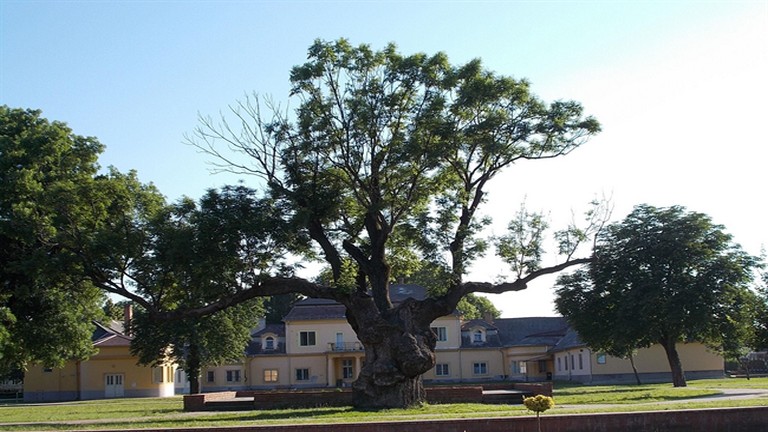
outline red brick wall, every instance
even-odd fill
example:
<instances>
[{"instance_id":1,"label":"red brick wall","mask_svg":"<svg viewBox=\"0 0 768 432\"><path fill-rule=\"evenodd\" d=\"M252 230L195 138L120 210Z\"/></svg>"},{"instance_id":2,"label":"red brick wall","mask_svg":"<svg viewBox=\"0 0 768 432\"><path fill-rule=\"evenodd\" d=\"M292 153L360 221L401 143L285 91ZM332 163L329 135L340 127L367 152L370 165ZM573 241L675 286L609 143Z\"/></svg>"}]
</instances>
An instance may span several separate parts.
<instances>
[{"instance_id":1,"label":"red brick wall","mask_svg":"<svg viewBox=\"0 0 768 432\"><path fill-rule=\"evenodd\" d=\"M263 391L240 391L236 393L240 397L254 397L254 408L259 409L304 408L310 407L329 406L351 406L354 402L354 395L350 389L334 389L329 390Z\"/></svg>"},{"instance_id":2,"label":"red brick wall","mask_svg":"<svg viewBox=\"0 0 768 432\"><path fill-rule=\"evenodd\" d=\"M482 403L483 399L483 386L444 386L426 387L426 398L429 403L478 403Z\"/></svg>"},{"instance_id":3,"label":"red brick wall","mask_svg":"<svg viewBox=\"0 0 768 432\"><path fill-rule=\"evenodd\" d=\"M612 431L633 432L657 431L664 432L729 432L764 431L768 422L768 407L753 407L751 408L732 408L697 410L571 415L543 415L541 419L542 429L548 432L608 432ZM216 427L177 429L142 429L143 432L195 431L218 432L404 432L412 431L427 432L528 432L536 430L536 418L532 416L504 418L436 420L343 424L333 424L315 425L307 424L278 426L274 425L266 426Z\"/></svg>"}]
</instances>

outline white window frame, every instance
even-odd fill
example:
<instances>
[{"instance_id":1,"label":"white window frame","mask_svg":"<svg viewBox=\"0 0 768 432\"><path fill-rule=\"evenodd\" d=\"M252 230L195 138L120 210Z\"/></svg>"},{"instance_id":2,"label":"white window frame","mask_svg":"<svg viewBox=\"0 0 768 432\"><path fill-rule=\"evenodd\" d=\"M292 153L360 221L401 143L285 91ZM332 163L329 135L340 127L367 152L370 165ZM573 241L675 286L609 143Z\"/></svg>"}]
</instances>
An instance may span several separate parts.
<instances>
[{"instance_id":1,"label":"white window frame","mask_svg":"<svg viewBox=\"0 0 768 432\"><path fill-rule=\"evenodd\" d=\"M488 369L487 362L474 362L473 365L473 375L477 376L488 375Z\"/></svg>"},{"instance_id":2,"label":"white window frame","mask_svg":"<svg viewBox=\"0 0 768 432\"><path fill-rule=\"evenodd\" d=\"M439 326L441 327L431 327L432 331L436 334L437 340L439 342L445 342L448 340L447 335L447 328L443 326Z\"/></svg>"},{"instance_id":3,"label":"white window frame","mask_svg":"<svg viewBox=\"0 0 768 432\"><path fill-rule=\"evenodd\" d=\"M226 382L231 383L236 383L241 382L241 370L239 369L230 369L226 370Z\"/></svg>"},{"instance_id":4,"label":"white window frame","mask_svg":"<svg viewBox=\"0 0 768 432\"><path fill-rule=\"evenodd\" d=\"M437 363L435 366L435 376L446 377L446 376L450 376L450 372L449 365L448 363Z\"/></svg>"},{"instance_id":5,"label":"white window frame","mask_svg":"<svg viewBox=\"0 0 768 432\"><path fill-rule=\"evenodd\" d=\"M275 337L270 335L271 336L266 336L264 339L264 350L274 350L276 346L276 339Z\"/></svg>"},{"instance_id":6,"label":"white window frame","mask_svg":"<svg viewBox=\"0 0 768 432\"><path fill-rule=\"evenodd\" d=\"M299 346L316 346L316 331L299 331Z\"/></svg>"},{"instance_id":7,"label":"white window frame","mask_svg":"<svg viewBox=\"0 0 768 432\"><path fill-rule=\"evenodd\" d=\"M343 359L342 362L342 375L343 379L353 379L354 377L354 364L353 360L349 359Z\"/></svg>"},{"instance_id":8,"label":"white window frame","mask_svg":"<svg viewBox=\"0 0 768 432\"><path fill-rule=\"evenodd\" d=\"M309 381L310 379L310 369L308 368L296 368L295 373L296 381Z\"/></svg>"},{"instance_id":9,"label":"white window frame","mask_svg":"<svg viewBox=\"0 0 768 432\"><path fill-rule=\"evenodd\" d=\"M272 383L279 382L279 370L277 369L264 369L263 372L263 381L266 383Z\"/></svg>"}]
</instances>

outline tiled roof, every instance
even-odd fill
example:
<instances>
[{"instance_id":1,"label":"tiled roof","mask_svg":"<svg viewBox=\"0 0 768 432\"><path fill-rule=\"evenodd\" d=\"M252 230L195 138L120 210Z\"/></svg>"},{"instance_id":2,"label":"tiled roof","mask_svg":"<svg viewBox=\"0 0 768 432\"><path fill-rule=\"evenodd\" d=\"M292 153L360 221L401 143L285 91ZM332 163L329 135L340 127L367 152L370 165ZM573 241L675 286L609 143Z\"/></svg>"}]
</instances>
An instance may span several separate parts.
<instances>
[{"instance_id":1,"label":"tiled roof","mask_svg":"<svg viewBox=\"0 0 768 432\"><path fill-rule=\"evenodd\" d=\"M336 319L346 319L346 311L344 306L338 303L328 300L329 303L318 303L310 300L319 300L317 299L307 299L296 303L287 315L283 319L284 322L307 320Z\"/></svg>"},{"instance_id":2,"label":"tiled roof","mask_svg":"<svg viewBox=\"0 0 768 432\"><path fill-rule=\"evenodd\" d=\"M559 351L566 350L574 348L587 346L581 340L578 333L574 329L569 327L564 337L561 338L551 351Z\"/></svg>"},{"instance_id":3,"label":"tiled roof","mask_svg":"<svg viewBox=\"0 0 768 432\"><path fill-rule=\"evenodd\" d=\"M470 328L474 328L481 327L487 330L495 330L498 328L484 320L480 319L473 319L462 324L461 328L463 332L470 329Z\"/></svg>"},{"instance_id":4,"label":"tiled roof","mask_svg":"<svg viewBox=\"0 0 768 432\"><path fill-rule=\"evenodd\" d=\"M285 339L285 324L280 324L268 324L263 328L251 334L252 338L246 348L246 355L250 356L266 354L286 354ZM262 337L267 334L274 334L276 337L273 348L268 350L263 349L262 344Z\"/></svg>"},{"instance_id":5,"label":"tiled roof","mask_svg":"<svg viewBox=\"0 0 768 432\"><path fill-rule=\"evenodd\" d=\"M268 324L263 328L253 333L252 332L252 337L260 337L265 334L272 333L279 337L285 337L285 325L281 323L275 324Z\"/></svg>"},{"instance_id":6,"label":"tiled roof","mask_svg":"<svg viewBox=\"0 0 768 432\"><path fill-rule=\"evenodd\" d=\"M499 319L493 322L498 329L502 345L506 347L513 346L540 345L545 345L554 346L565 335L568 325L564 317L532 317L528 318L515 318Z\"/></svg>"},{"instance_id":7,"label":"tiled roof","mask_svg":"<svg viewBox=\"0 0 768 432\"><path fill-rule=\"evenodd\" d=\"M96 326L91 338L94 346L100 347L113 346L130 346L132 338L120 333L115 330L100 323L94 323Z\"/></svg>"},{"instance_id":8,"label":"tiled roof","mask_svg":"<svg viewBox=\"0 0 768 432\"><path fill-rule=\"evenodd\" d=\"M334 319L346 320L346 311L344 306L337 302L328 299L306 298L296 303L287 315L282 319L286 322L291 321L311 320ZM418 285L408 284L392 284L390 287L390 298L393 303L399 303L408 298L413 298L419 300L426 298L427 293L425 288Z\"/></svg>"}]
</instances>

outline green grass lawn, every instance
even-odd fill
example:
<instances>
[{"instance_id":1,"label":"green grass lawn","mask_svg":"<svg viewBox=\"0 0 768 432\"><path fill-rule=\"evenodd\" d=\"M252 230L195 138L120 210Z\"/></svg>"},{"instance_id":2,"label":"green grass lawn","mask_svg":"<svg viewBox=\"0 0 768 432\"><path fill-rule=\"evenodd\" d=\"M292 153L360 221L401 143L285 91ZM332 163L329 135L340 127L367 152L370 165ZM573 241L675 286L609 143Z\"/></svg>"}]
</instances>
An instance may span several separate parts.
<instances>
[{"instance_id":1,"label":"green grass lawn","mask_svg":"<svg viewBox=\"0 0 768 432\"><path fill-rule=\"evenodd\" d=\"M184 427L313 423L356 422L434 418L458 418L515 416L532 414L521 405L494 405L472 404L428 405L418 408L403 410L356 411L348 407L336 407L283 410L269 410L228 413L183 413L181 396L168 398L119 399L28 405L0 404L0 430L55 430L101 428L121 429L159 427ZM768 389L768 378L689 381L689 388L674 388L669 384L597 386L575 385L571 383L556 383L554 397L557 406L546 414L657 410L736 406L768 406L768 397L745 400L709 400L703 397L719 394L723 388L749 388ZM704 398L700 401L674 402L696 398ZM665 404L652 405L658 401Z\"/></svg>"}]
</instances>

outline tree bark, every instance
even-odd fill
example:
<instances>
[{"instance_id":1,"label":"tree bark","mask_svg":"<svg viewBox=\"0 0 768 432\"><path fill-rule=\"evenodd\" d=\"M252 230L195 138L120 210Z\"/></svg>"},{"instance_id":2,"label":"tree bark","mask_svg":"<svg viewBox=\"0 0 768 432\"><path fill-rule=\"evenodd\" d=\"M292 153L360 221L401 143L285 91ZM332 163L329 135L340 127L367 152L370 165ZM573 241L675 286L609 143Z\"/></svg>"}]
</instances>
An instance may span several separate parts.
<instances>
[{"instance_id":1,"label":"tree bark","mask_svg":"<svg viewBox=\"0 0 768 432\"><path fill-rule=\"evenodd\" d=\"M200 377L201 373L201 364L199 356L199 347L193 343L189 345L189 350L187 360L186 359L185 371L188 377L190 385L190 394L197 394L201 393Z\"/></svg>"},{"instance_id":2,"label":"tree bark","mask_svg":"<svg viewBox=\"0 0 768 432\"><path fill-rule=\"evenodd\" d=\"M385 408L406 408L420 405L425 402L425 392L421 375L434 367L436 339L428 322L417 315L420 309L417 301L409 299L393 308L390 313L380 314L372 299L359 297L355 302L356 308L348 313L348 318L365 348L365 360L357 379L352 385L356 393L355 404L358 408L376 409Z\"/></svg>"},{"instance_id":3,"label":"tree bark","mask_svg":"<svg viewBox=\"0 0 768 432\"><path fill-rule=\"evenodd\" d=\"M634 355L630 352L628 356L634 375L636 379L636 383L641 386L641 380L636 366L634 360Z\"/></svg>"},{"instance_id":4,"label":"tree bark","mask_svg":"<svg viewBox=\"0 0 768 432\"><path fill-rule=\"evenodd\" d=\"M679 355L676 349L676 345L674 340L662 340L660 343L663 347L666 353L670 367L672 376L673 387L686 387L687 385L683 369Z\"/></svg>"}]
</instances>

